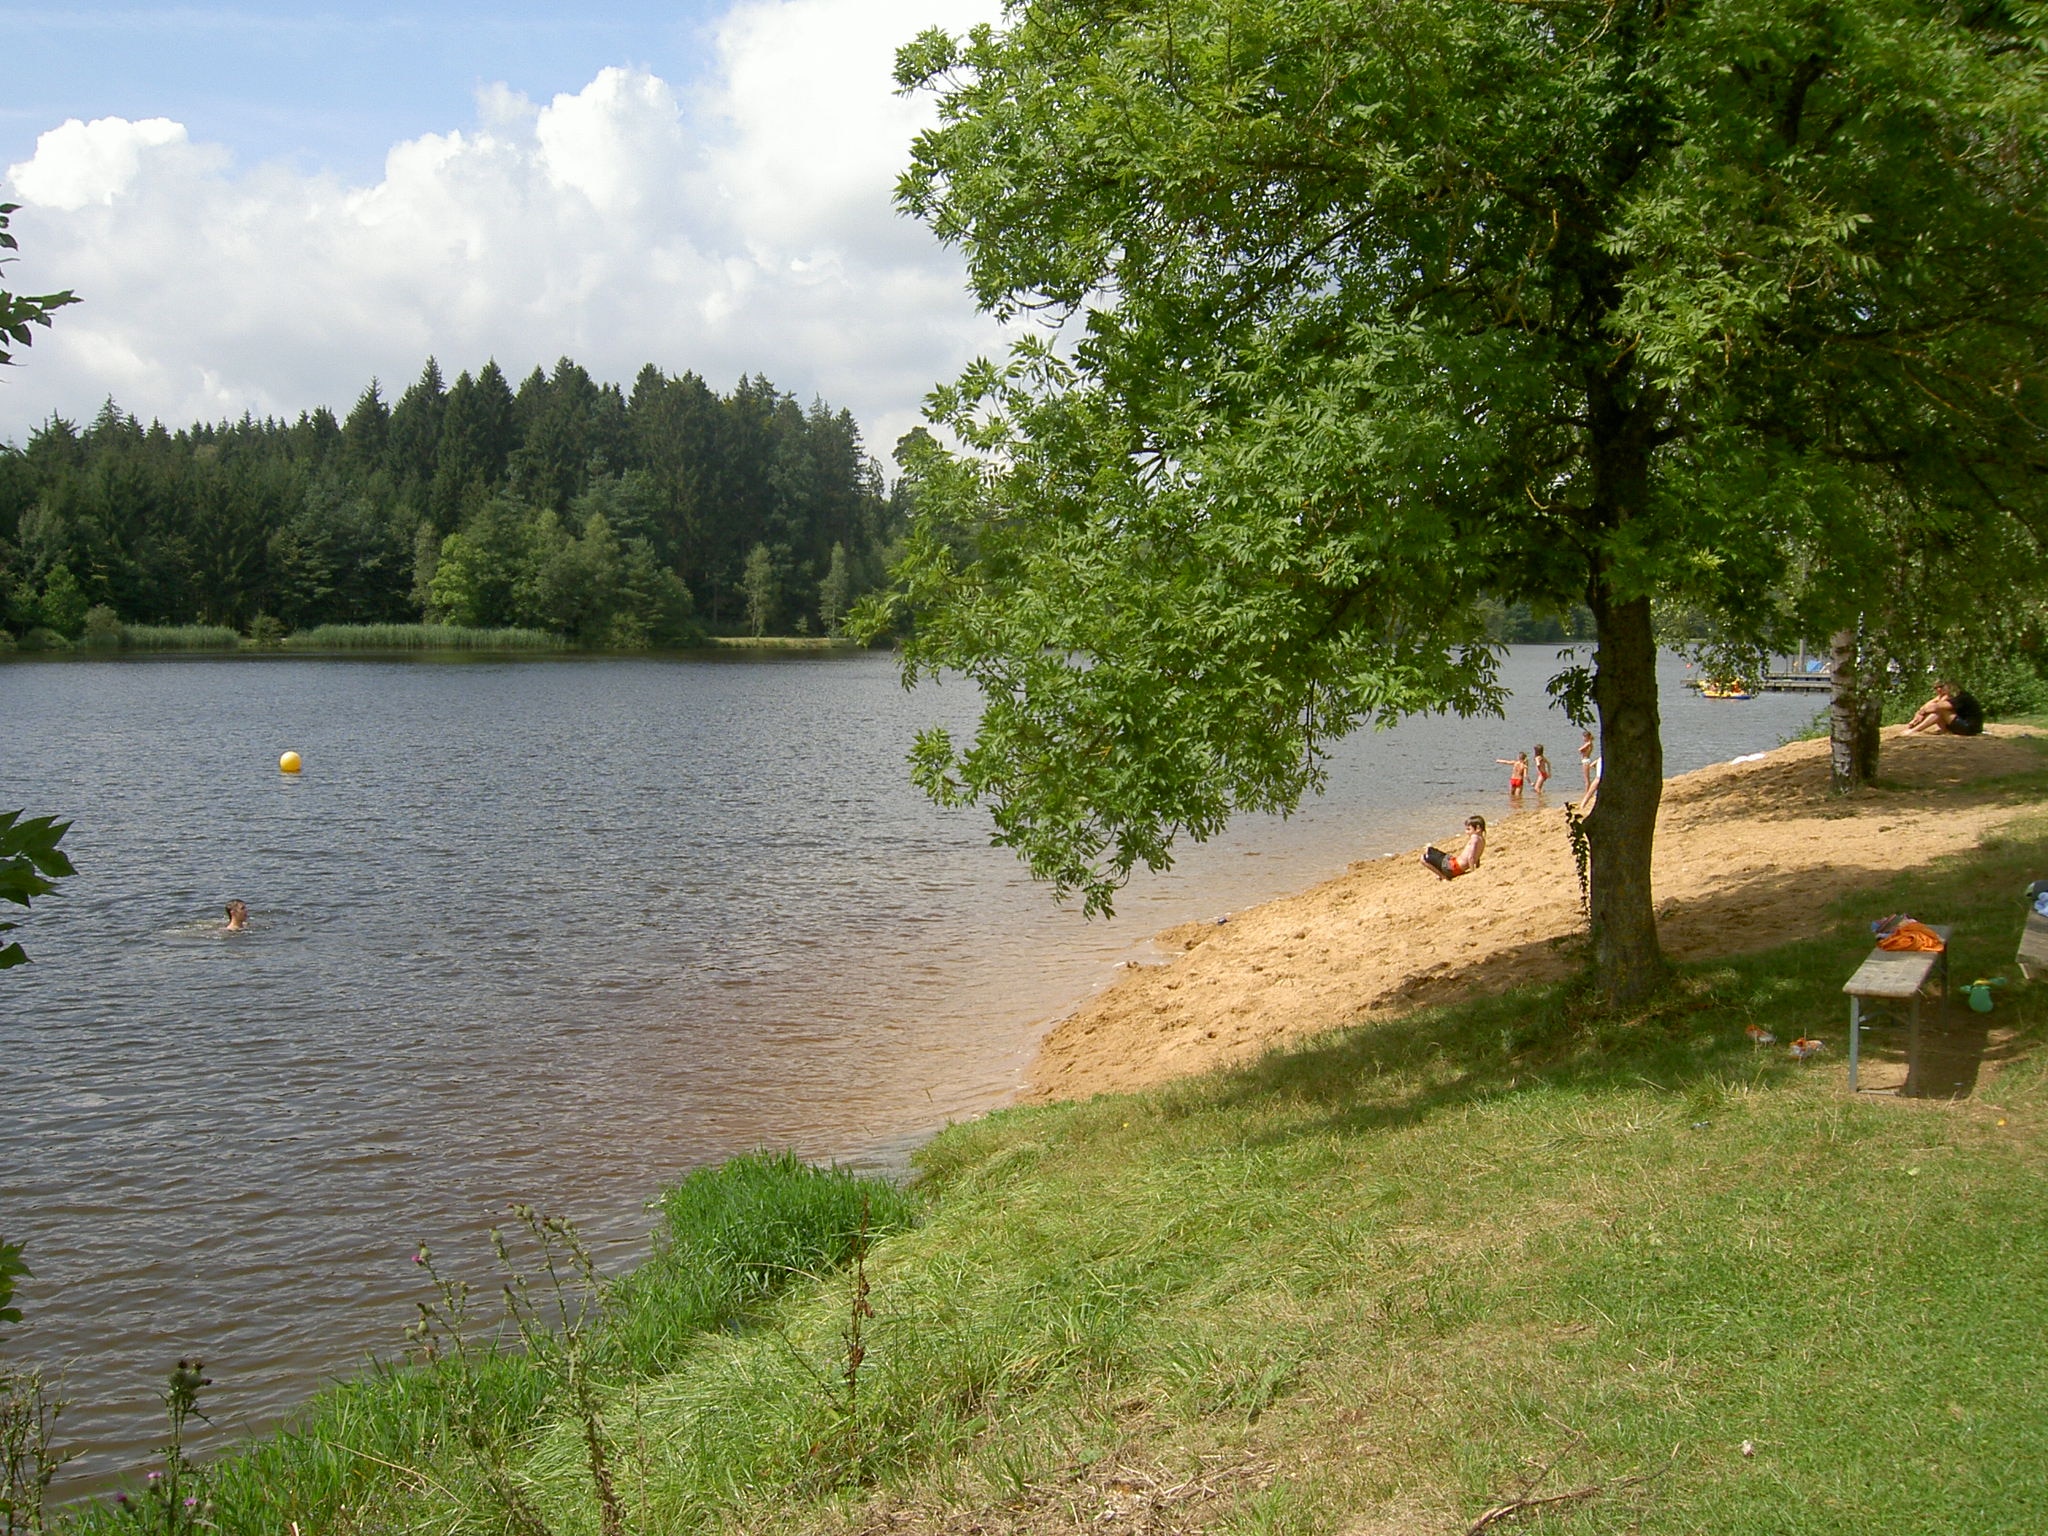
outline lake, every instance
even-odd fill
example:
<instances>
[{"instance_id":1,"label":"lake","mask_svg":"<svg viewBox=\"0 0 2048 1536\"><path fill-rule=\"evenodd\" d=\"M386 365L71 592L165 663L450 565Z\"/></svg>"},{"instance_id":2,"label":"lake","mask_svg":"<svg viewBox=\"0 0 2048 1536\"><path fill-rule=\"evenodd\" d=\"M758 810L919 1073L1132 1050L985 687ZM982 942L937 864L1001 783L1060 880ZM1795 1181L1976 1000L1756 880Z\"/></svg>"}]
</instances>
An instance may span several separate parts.
<instances>
[{"instance_id":1,"label":"lake","mask_svg":"<svg viewBox=\"0 0 2048 1536\"><path fill-rule=\"evenodd\" d=\"M1545 740L1565 790L1577 791L1576 735L1543 695L1555 647L1514 647L1503 663L1514 697L1506 720L1423 719L1338 744L1329 792L1291 819L1251 818L1126 894L1109 923L1058 908L988 836L983 812L936 810L908 785L903 756L920 725L970 726L975 695L959 684L905 694L889 657L806 653L705 658L12 660L0 667L0 806L74 818L65 846L80 871L17 932L35 963L0 976L0 1235L25 1243L32 1268L8 1357L65 1363L74 1492L142 1462L162 1435L156 1388L179 1354L206 1357L217 1438L267 1426L333 1375L398 1348L422 1286L408 1257L423 1238L443 1254L482 1253L479 1234L516 1198L573 1218L611 1267L644 1248L647 1199L686 1169L761 1145L893 1172L930 1131L1011 1099L1040 1036L1164 926L1227 912L1456 829L1467 812L1507 813L1503 756ZM1805 726L1824 698L1781 694L1738 704L1697 699L1665 659L1668 772L1770 747ZM230 896L253 910L247 933L220 931ZM284 749L304 755L302 775L277 772Z\"/></svg>"}]
</instances>

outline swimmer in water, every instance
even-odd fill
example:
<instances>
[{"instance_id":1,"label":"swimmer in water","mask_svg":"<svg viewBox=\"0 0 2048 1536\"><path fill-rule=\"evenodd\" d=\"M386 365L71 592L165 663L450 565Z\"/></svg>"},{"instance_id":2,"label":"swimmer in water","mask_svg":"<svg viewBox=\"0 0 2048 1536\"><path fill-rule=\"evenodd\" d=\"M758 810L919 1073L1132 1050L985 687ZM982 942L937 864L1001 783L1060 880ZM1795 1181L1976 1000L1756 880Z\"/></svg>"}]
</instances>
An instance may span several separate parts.
<instances>
[{"instance_id":1,"label":"swimmer in water","mask_svg":"<svg viewBox=\"0 0 2048 1536\"><path fill-rule=\"evenodd\" d=\"M239 899L231 899L225 905L226 931L234 932L246 930L248 920L248 909L245 902Z\"/></svg>"}]
</instances>

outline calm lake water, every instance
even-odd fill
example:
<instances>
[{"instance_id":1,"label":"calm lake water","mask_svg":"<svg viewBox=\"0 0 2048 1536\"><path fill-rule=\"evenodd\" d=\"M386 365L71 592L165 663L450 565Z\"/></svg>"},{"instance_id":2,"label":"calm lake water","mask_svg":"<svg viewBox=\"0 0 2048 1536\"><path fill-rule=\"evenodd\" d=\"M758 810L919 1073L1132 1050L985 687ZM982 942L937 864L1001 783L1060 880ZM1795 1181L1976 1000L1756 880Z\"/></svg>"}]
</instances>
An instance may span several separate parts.
<instances>
[{"instance_id":1,"label":"calm lake water","mask_svg":"<svg viewBox=\"0 0 2048 1536\"><path fill-rule=\"evenodd\" d=\"M908 786L903 756L918 726L971 724L974 696L962 685L904 693L886 656L698 659L13 661L0 666L0 806L74 818L65 846L80 870L20 931L36 963L0 976L0 1234L24 1243L34 1272L8 1356L64 1365L74 1491L141 1463L161 1435L156 1384L180 1353L206 1357L216 1437L265 1427L336 1373L397 1348L421 1290L413 1245L481 1254L480 1234L517 1198L575 1218L610 1266L627 1264L645 1245L647 1199L686 1169L760 1145L892 1170L930 1130L1009 1100L1046 1025L1098 987L1161 926L1230 911L1508 808L1500 758L1541 739L1574 791L1576 733L1545 703L1554 647L1516 647L1504 665L1516 698L1506 721L1423 720L1340 744L1330 792L1291 820L1250 819L1127 894L1113 923L1058 909L987 836L981 812L939 812ZM1670 658L1664 704L1669 772L1776 745L1823 702L1810 694L1722 704L1693 698ZM255 914L248 933L220 932L221 904L238 895ZM286 747L305 756L298 778L275 769Z\"/></svg>"}]
</instances>

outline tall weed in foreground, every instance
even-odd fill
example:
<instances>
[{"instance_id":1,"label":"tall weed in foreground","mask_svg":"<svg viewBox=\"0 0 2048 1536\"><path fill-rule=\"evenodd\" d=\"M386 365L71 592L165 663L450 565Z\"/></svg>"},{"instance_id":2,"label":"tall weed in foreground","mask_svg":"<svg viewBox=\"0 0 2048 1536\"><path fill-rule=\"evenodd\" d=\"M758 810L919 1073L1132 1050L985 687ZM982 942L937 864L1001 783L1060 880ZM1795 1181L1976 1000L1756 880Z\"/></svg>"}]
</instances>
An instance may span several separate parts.
<instances>
[{"instance_id":1,"label":"tall weed in foreground","mask_svg":"<svg viewBox=\"0 0 2048 1536\"><path fill-rule=\"evenodd\" d=\"M0 1536L23 1536L44 1531L44 1507L47 1490L66 1457L55 1446L55 1428L66 1404L41 1369L0 1368Z\"/></svg>"},{"instance_id":2,"label":"tall weed in foreground","mask_svg":"<svg viewBox=\"0 0 2048 1536\"><path fill-rule=\"evenodd\" d=\"M55 1425L65 1405L41 1370L0 1367L0 1536L42 1531L46 1491L65 1457L54 1448ZM20 1245L0 1239L0 1323L20 1323L21 1311L11 1304L17 1280L30 1276Z\"/></svg>"},{"instance_id":3,"label":"tall weed in foreground","mask_svg":"<svg viewBox=\"0 0 2048 1536\"><path fill-rule=\"evenodd\" d=\"M418 1303L419 1320L408 1333L418 1347L420 1363L444 1385L442 1409L459 1442L453 1448L480 1484L495 1522L516 1536L545 1536L549 1529L513 1468L524 1420L506 1415L489 1390L500 1361L498 1342L473 1338L471 1315L472 1288L469 1282L443 1273L429 1248L422 1243L414 1258L428 1276L437 1299ZM491 1242L502 1256L505 1251L501 1235L493 1228ZM508 1305L515 1292L507 1285ZM432 1452L429 1443L418 1450Z\"/></svg>"},{"instance_id":4,"label":"tall weed in foreground","mask_svg":"<svg viewBox=\"0 0 2048 1536\"><path fill-rule=\"evenodd\" d=\"M601 1405L601 1386L593 1370L591 1338L604 1322L607 1296L588 1250L567 1220L543 1216L521 1203L512 1209L536 1254L548 1289L540 1294L515 1261L501 1232L492 1230L492 1245L509 1278L504 1291L508 1318L517 1331L527 1360L542 1373L572 1416L580 1432L591 1489L598 1506L603 1536L624 1536L624 1512L613 1475Z\"/></svg>"}]
</instances>

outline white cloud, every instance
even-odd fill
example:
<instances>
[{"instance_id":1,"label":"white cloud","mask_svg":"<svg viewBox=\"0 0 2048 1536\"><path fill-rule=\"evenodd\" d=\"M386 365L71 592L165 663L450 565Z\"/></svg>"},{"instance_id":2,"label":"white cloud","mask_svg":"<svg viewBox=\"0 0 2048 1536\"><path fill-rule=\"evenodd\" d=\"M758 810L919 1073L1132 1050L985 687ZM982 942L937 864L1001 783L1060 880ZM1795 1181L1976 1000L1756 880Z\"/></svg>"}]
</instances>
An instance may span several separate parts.
<instances>
[{"instance_id":1,"label":"white cloud","mask_svg":"<svg viewBox=\"0 0 2048 1536\"><path fill-rule=\"evenodd\" d=\"M10 178L19 196L40 206L71 212L94 203L107 205L132 186L142 171L146 156L163 161L159 151L172 151L172 157L188 148L185 126L160 117L133 122L119 118L101 118L88 123L73 119L39 137L37 155L30 162L10 168Z\"/></svg>"},{"instance_id":2,"label":"white cloud","mask_svg":"<svg viewBox=\"0 0 2048 1536\"><path fill-rule=\"evenodd\" d=\"M930 104L894 97L888 80L894 47L931 22L959 29L993 12L991 0L750 0L726 16L706 83L685 99L646 71L607 68L580 91L536 104L498 85L480 92L474 124L394 145L380 181L364 187L270 163L242 169L168 119L70 121L41 135L34 157L7 170L23 252L9 286L74 289L81 297L0 382L0 435L19 441L50 412L88 418L103 398L172 425L249 410L290 415L323 403L342 411L374 373L395 393L433 352L450 372L495 357L513 376L567 353L599 375L627 382L642 363L701 373L717 388L759 371L786 389L853 409L880 454L914 423L922 392L996 337L963 293L958 259L891 208L892 187Z\"/></svg>"}]
</instances>

